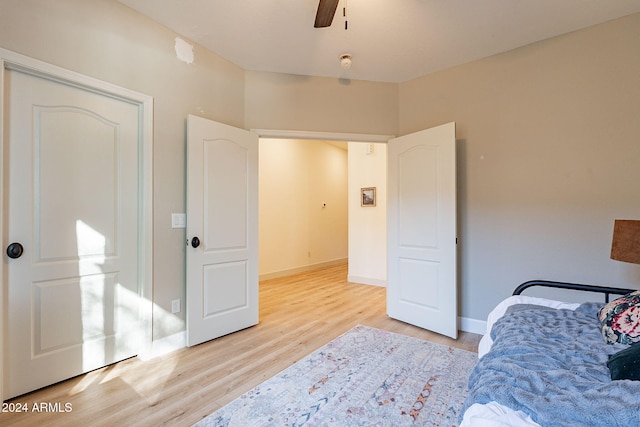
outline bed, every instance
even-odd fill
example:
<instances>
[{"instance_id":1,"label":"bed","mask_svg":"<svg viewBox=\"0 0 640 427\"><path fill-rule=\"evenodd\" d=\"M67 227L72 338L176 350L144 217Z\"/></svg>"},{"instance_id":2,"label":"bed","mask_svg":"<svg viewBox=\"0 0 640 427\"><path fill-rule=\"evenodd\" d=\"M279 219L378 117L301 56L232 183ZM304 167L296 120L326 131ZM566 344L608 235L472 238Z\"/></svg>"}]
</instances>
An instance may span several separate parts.
<instances>
[{"instance_id":1,"label":"bed","mask_svg":"<svg viewBox=\"0 0 640 427\"><path fill-rule=\"evenodd\" d=\"M553 426L640 426L640 292L629 289L546 281L529 281L517 287L513 295L499 304L488 316L486 333L479 344L479 361L469 377L469 392L460 416L461 427L478 426L508 426L512 427ZM522 291L533 286L542 286L602 293L605 297L605 303L570 303L522 295ZM609 302L610 295L617 297Z\"/></svg>"}]
</instances>

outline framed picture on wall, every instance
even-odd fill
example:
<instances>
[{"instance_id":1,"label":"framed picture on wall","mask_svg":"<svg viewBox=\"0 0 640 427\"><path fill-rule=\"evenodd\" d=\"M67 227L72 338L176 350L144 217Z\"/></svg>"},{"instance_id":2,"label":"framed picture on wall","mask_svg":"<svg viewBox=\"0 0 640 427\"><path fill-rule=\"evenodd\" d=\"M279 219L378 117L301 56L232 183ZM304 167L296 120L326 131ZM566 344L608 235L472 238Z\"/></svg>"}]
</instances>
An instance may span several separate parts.
<instances>
[{"instance_id":1,"label":"framed picture on wall","mask_svg":"<svg viewBox=\"0 0 640 427\"><path fill-rule=\"evenodd\" d=\"M367 187L365 188L361 188L361 207L376 207L376 187Z\"/></svg>"}]
</instances>

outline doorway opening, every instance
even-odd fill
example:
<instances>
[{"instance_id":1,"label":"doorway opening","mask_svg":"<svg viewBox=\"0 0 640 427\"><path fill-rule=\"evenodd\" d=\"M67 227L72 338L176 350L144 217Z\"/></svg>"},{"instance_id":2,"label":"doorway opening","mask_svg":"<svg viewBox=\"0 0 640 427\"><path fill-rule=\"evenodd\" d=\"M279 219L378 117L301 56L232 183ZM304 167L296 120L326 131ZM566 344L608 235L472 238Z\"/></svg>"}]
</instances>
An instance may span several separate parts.
<instances>
[{"instance_id":1,"label":"doorway opening","mask_svg":"<svg viewBox=\"0 0 640 427\"><path fill-rule=\"evenodd\" d=\"M314 139L274 138L260 138L259 149L259 242L260 280L284 276L349 261L349 281L380 286L386 286L386 143L354 142ZM361 188L375 188L376 204L365 205L361 203Z\"/></svg>"}]
</instances>

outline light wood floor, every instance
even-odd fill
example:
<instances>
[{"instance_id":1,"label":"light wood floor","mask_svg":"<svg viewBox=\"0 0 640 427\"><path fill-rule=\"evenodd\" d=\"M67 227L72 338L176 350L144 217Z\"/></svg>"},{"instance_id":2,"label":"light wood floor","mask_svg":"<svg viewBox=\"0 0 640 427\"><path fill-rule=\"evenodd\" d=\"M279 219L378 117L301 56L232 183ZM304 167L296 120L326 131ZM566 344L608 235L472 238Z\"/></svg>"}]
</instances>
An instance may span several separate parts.
<instances>
[{"instance_id":1,"label":"light wood floor","mask_svg":"<svg viewBox=\"0 0 640 427\"><path fill-rule=\"evenodd\" d=\"M346 264L287 277L263 281L260 285L260 322L257 326L190 348L183 349L149 361L130 359L17 398L7 403L26 403L31 411L34 403L60 403L63 410L66 403L70 403L73 411L65 413L0 413L0 426L90 426L189 426L358 324L374 327L476 352L480 335L461 332L456 341L389 318L385 313L385 288L348 283Z\"/></svg>"}]
</instances>

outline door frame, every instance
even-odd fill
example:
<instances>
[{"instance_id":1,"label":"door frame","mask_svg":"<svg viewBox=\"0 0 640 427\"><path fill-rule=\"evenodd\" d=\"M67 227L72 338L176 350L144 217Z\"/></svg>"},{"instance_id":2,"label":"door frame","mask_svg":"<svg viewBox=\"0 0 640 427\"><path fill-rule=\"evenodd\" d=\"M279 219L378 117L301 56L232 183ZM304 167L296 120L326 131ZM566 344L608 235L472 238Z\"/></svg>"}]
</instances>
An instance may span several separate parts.
<instances>
[{"instance_id":1,"label":"door frame","mask_svg":"<svg viewBox=\"0 0 640 427\"><path fill-rule=\"evenodd\" d=\"M376 143L386 143L391 139L395 138L395 135L373 134L345 133L329 132L307 131L289 130L267 129L253 129L252 127L251 131L257 133L259 138L293 139L308 140L320 140L343 141L353 142Z\"/></svg>"},{"instance_id":2,"label":"door frame","mask_svg":"<svg viewBox=\"0 0 640 427\"><path fill-rule=\"evenodd\" d=\"M259 138L293 139L308 140L345 141L353 142L374 143L387 143L398 136L395 135L375 134L345 133L296 130L269 129L257 128L251 128L250 130L257 133ZM458 311L456 318L457 328L464 325L468 319L461 318ZM470 327L466 329L463 326L462 330L470 331L479 330L480 327ZM457 237L459 224L455 226L456 235ZM456 279L456 286L458 286L459 276ZM420 132L420 130L412 132L413 133Z\"/></svg>"},{"instance_id":3,"label":"door frame","mask_svg":"<svg viewBox=\"0 0 640 427\"><path fill-rule=\"evenodd\" d=\"M18 71L110 96L139 106L141 110L139 120L142 126L141 136L142 140L138 170L140 183L138 203L139 210L138 229L139 250L138 261L140 269L139 296L141 297L140 316L143 340L138 356L142 358L151 353L152 344L153 236L153 97L137 92L50 64L4 49L0 48L0 195L4 190L4 152L5 94L4 94L6 70ZM5 334L4 313L6 289L4 265L5 261L0 264L0 278L2 286L0 290L0 347L4 346ZM4 213L6 209L3 193L0 197L0 241L4 242ZM4 351L0 351L0 401L4 401Z\"/></svg>"}]
</instances>

